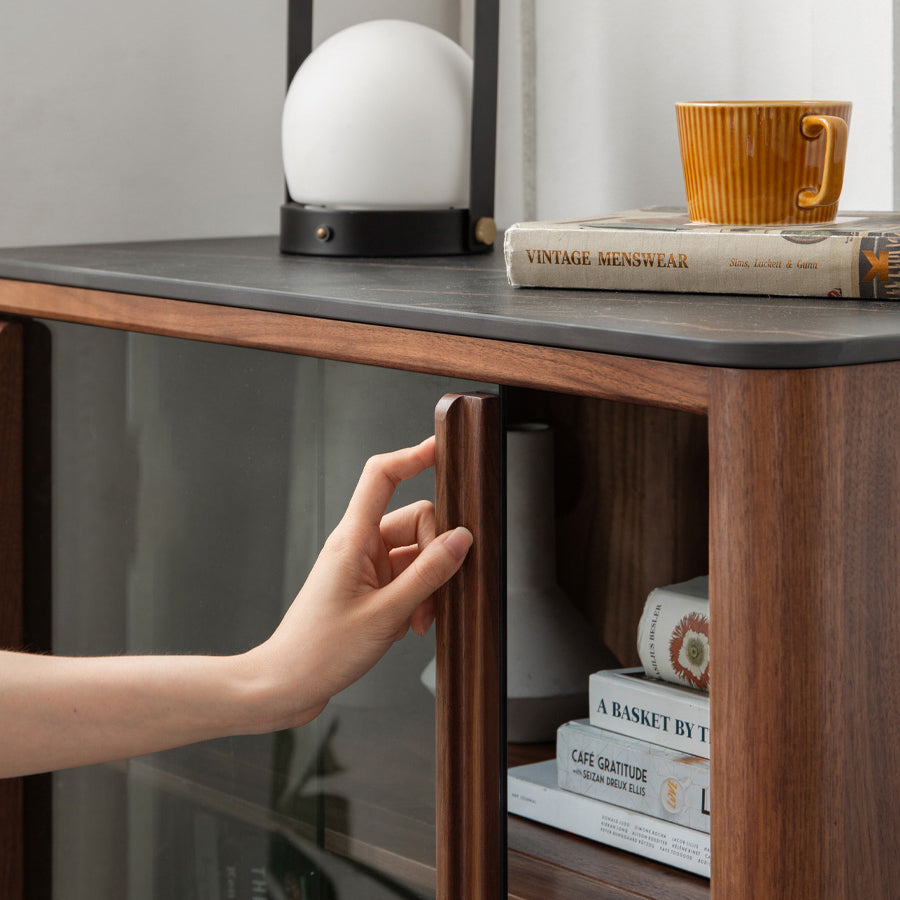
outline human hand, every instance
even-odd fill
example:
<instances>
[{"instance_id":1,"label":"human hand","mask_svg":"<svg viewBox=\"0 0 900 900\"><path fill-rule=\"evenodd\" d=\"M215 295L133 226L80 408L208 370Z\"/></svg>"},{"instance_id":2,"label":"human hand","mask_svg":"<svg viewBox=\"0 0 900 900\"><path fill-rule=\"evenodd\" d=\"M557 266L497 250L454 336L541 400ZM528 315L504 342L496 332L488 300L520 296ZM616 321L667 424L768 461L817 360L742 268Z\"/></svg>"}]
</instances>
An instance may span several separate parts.
<instances>
[{"instance_id":1,"label":"human hand","mask_svg":"<svg viewBox=\"0 0 900 900\"><path fill-rule=\"evenodd\" d=\"M423 500L384 515L397 484L434 465L435 445L433 437L414 447L372 457L367 463L343 517L326 542L306 582L271 638L245 656L253 666L254 678L268 679L265 695L275 721L263 725L267 729L301 724L318 715L332 696L364 675L409 628L424 635L434 619L433 593L459 569L473 540L470 531L460 527L436 537L433 504Z\"/></svg>"}]
</instances>

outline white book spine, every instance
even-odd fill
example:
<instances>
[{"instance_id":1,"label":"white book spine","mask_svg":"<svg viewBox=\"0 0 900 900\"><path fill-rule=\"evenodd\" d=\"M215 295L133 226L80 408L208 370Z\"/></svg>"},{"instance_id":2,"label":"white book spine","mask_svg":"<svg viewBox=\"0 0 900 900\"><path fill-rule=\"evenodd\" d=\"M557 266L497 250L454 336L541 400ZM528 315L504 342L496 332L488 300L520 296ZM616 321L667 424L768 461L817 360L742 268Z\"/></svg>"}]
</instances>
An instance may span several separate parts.
<instances>
[{"instance_id":1,"label":"white book spine","mask_svg":"<svg viewBox=\"0 0 900 900\"><path fill-rule=\"evenodd\" d=\"M680 868L706 877L710 877L710 838L708 834L561 789L556 784L556 762L550 761L515 768L508 771L508 811L565 831Z\"/></svg>"},{"instance_id":2,"label":"white book spine","mask_svg":"<svg viewBox=\"0 0 900 900\"><path fill-rule=\"evenodd\" d=\"M508 279L511 285L559 288L741 294L898 300L900 296L897 273L900 262L900 216L896 213L846 213L827 225L758 227L705 225L690 222L685 211L653 207L589 219L514 223L505 233L504 250Z\"/></svg>"},{"instance_id":3,"label":"white book spine","mask_svg":"<svg viewBox=\"0 0 900 900\"><path fill-rule=\"evenodd\" d=\"M592 726L584 719L562 725L557 732L557 764L558 784L561 788L708 833L710 829L709 802L710 771L709 760L617 734Z\"/></svg>"},{"instance_id":4,"label":"white book spine","mask_svg":"<svg viewBox=\"0 0 900 900\"><path fill-rule=\"evenodd\" d=\"M642 669L622 669L618 670L604 670L591 674L589 682L590 724L613 732L630 736L676 750L709 759L710 753L709 697L707 693L646 677Z\"/></svg>"},{"instance_id":5,"label":"white book spine","mask_svg":"<svg viewBox=\"0 0 900 900\"><path fill-rule=\"evenodd\" d=\"M861 238L838 235L824 237L817 243L793 247L778 233L667 233L613 230L564 222L545 223L539 222L514 224L505 232L504 251L509 284L519 286L585 289L789 295L859 297L858 257Z\"/></svg>"}]
</instances>

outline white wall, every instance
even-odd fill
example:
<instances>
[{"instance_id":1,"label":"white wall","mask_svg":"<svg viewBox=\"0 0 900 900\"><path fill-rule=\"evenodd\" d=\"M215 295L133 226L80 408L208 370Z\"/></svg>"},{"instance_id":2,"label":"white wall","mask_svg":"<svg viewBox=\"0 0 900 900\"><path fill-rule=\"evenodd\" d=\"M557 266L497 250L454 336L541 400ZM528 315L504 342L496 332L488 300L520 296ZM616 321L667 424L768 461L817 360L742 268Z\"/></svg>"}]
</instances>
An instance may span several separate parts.
<instances>
[{"instance_id":1,"label":"white wall","mask_svg":"<svg viewBox=\"0 0 900 900\"><path fill-rule=\"evenodd\" d=\"M536 96L535 103L537 212L539 217L580 216L650 204L684 204L673 104L679 100L728 99L850 99L854 105L842 207L888 209L894 204L893 147L894 72L891 0L794 0L757 0L752 4L741 3L593 0L534 0Z\"/></svg>"},{"instance_id":2,"label":"white wall","mask_svg":"<svg viewBox=\"0 0 900 900\"><path fill-rule=\"evenodd\" d=\"M159 0L150 4L124 0L34 3L7 1L0 41L0 125L4 137L0 178L0 244L109 240L272 229L271 203L277 204L279 186L278 144L267 133L277 120L283 72L283 4L232 0Z\"/></svg>"},{"instance_id":3,"label":"white wall","mask_svg":"<svg viewBox=\"0 0 900 900\"><path fill-rule=\"evenodd\" d=\"M83 0L2 0L0 39L0 246L275 232L283 193L280 145L280 116L285 84L286 4L283 0ZM459 21L458 0L343 0L316 4L315 31L317 40L352 22L382 16L412 18L456 36Z\"/></svg>"},{"instance_id":4,"label":"white wall","mask_svg":"<svg viewBox=\"0 0 900 900\"><path fill-rule=\"evenodd\" d=\"M43 3L5 0L0 31L0 245L274 232L282 196L280 114L284 86L285 0L159 0L151 5L130 0L49 0ZM849 98L855 103L843 208L891 208L899 192L894 175L894 17L892 0L758 0L753 4L707 0L502 0L497 216L502 227L519 218L586 215L644 204L684 202L672 106L677 99L776 97ZM316 39L363 18L394 16L414 18L467 42L472 0L319 0L316 19Z\"/></svg>"}]
</instances>

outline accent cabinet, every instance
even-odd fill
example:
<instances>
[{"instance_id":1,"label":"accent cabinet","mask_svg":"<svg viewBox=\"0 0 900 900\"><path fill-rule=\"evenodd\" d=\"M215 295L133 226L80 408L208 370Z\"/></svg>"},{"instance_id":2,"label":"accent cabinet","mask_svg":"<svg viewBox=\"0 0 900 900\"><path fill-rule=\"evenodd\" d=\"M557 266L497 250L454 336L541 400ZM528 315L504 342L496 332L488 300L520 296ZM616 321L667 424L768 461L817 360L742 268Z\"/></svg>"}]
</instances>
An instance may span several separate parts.
<instances>
[{"instance_id":1,"label":"accent cabinet","mask_svg":"<svg viewBox=\"0 0 900 900\"><path fill-rule=\"evenodd\" d=\"M401 689L372 682L309 734L188 749L181 755L0 784L0 894L11 897L104 895L80 829L127 835L116 884L128 896L219 896L260 869L276 872L286 896L496 898L794 898L887 897L900 878L900 353L900 306L879 302L530 290L508 288L501 259L335 260L280 256L274 238L0 250L0 352L2 644L89 653L103 641L130 651L188 649L202 638L221 651L264 633L284 600L262 600L301 578L347 493L337 472L356 480L356 453L388 448L434 426L439 442L433 494L441 524L470 526L477 540L461 573L442 592L435 631L436 699L416 682L420 659L402 661ZM504 430L522 418L549 421L556 431L556 534L560 584L593 626L608 651L597 667L635 664L634 632L647 593L654 585L710 572L712 878L703 879L505 814L505 766L553 755L553 745L516 746L505 743ZM102 609L89 606L94 592L112 598Z\"/></svg>"}]
</instances>

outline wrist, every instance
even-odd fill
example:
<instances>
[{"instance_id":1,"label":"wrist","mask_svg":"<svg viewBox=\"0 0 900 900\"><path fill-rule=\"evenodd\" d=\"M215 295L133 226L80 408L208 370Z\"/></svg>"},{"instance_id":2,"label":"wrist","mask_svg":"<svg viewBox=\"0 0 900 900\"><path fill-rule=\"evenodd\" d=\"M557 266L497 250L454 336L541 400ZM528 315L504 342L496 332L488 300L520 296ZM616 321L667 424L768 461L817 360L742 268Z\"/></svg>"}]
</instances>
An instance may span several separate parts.
<instances>
[{"instance_id":1,"label":"wrist","mask_svg":"<svg viewBox=\"0 0 900 900\"><path fill-rule=\"evenodd\" d=\"M273 647L271 640L232 658L235 683L236 709L236 733L266 733L305 724L321 712L327 701L318 703L309 695L308 686L302 687L303 679L285 663Z\"/></svg>"}]
</instances>

